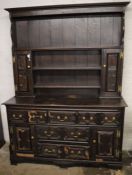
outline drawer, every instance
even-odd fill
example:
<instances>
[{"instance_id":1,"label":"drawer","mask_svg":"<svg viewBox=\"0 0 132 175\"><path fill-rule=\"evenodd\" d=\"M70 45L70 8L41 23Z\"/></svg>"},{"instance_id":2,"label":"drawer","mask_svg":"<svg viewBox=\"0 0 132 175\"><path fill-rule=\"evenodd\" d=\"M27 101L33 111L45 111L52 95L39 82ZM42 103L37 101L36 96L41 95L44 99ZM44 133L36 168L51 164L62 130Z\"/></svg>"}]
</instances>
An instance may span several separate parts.
<instances>
[{"instance_id":1,"label":"drawer","mask_svg":"<svg viewBox=\"0 0 132 175\"><path fill-rule=\"evenodd\" d=\"M108 125L112 124L117 125L120 123L120 116L121 116L120 112L105 112L101 111L103 112L79 112L78 116L78 120L79 124L86 124L95 125L93 124L102 125Z\"/></svg>"},{"instance_id":2,"label":"drawer","mask_svg":"<svg viewBox=\"0 0 132 175\"><path fill-rule=\"evenodd\" d=\"M70 145L66 145L65 147L64 145L64 150L65 158L67 159L71 159L76 160L74 159L83 160L89 160L90 158L90 154L89 156L90 152L90 147L86 146L78 146Z\"/></svg>"},{"instance_id":3,"label":"drawer","mask_svg":"<svg viewBox=\"0 0 132 175\"><path fill-rule=\"evenodd\" d=\"M48 140L46 139L53 140L58 140L62 139L62 135L63 133L62 128L58 127L50 126L37 126L36 129L38 139L44 139Z\"/></svg>"},{"instance_id":4,"label":"drawer","mask_svg":"<svg viewBox=\"0 0 132 175\"><path fill-rule=\"evenodd\" d=\"M65 123L71 123L71 124L76 122L76 113L74 112L60 111L50 111L49 114L49 119L50 123L60 123L58 124Z\"/></svg>"},{"instance_id":5,"label":"drawer","mask_svg":"<svg viewBox=\"0 0 132 175\"><path fill-rule=\"evenodd\" d=\"M60 158L62 153L63 153L63 147L59 145L55 144L40 143L38 143L37 146L37 155L39 156L48 157L46 158L50 157L55 158Z\"/></svg>"},{"instance_id":6,"label":"drawer","mask_svg":"<svg viewBox=\"0 0 132 175\"><path fill-rule=\"evenodd\" d=\"M88 142L90 137L90 132L88 131L90 131L88 127L67 127L63 130L65 130L65 133L64 140L69 141L77 141L84 142L82 141Z\"/></svg>"},{"instance_id":7,"label":"drawer","mask_svg":"<svg viewBox=\"0 0 132 175\"><path fill-rule=\"evenodd\" d=\"M47 121L47 112L46 111L36 110L30 110L32 111L28 111L28 122L31 123L46 123Z\"/></svg>"},{"instance_id":8,"label":"drawer","mask_svg":"<svg viewBox=\"0 0 132 175\"><path fill-rule=\"evenodd\" d=\"M90 158L90 147L88 146L84 146L68 145L55 144L43 143L38 143L37 146L37 156L39 156L47 158L62 158L66 159L81 160L89 160Z\"/></svg>"},{"instance_id":9,"label":"drawer","mask_svg":"<svg viewBox=\"0 0 132 175\"><path fill-rule=\"evenodd\" d=\"M12 111L8 111L8 118L10 122L21 122L19 123L23 122L26 122L27 120L27 116L28 118L27 113L28 112L21 110L10 110Z\"/></svg>"},{"instance_id":10,"label":"drawer","mask_svg":"<svg viewBox=\"0 0 132 175\"><path fill-rule=\"evenodd\" d=\"M36 126L37 137L38 139L51 140L58 140L73 141L84 142L88 142L89 140L90 135L89 128L85 127L68 127L70 126L66 127L52 126L43 126L39 125L41 126Z\"/></svg>"}]
</instances>

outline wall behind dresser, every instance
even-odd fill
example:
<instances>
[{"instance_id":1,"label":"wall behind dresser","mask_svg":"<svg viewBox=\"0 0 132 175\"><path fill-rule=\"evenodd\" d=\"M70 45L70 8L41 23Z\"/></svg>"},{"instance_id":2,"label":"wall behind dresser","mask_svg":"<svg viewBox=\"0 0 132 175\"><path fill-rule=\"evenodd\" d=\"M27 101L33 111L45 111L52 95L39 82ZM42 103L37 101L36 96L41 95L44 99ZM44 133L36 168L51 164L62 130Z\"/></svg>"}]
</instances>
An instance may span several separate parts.
<instances>
[{"instance_id":1,"label":"wall behind dresser","mask_svg":"<svg viewBox=\"0 0 132 175\"><path fill-rule=\"evenodd\" d=\"M30 1L25 0L21 1L17 0L10 1L12 0L6 0L2 1L2 0L0 2L0 104L12 97L15 93L14 92L13 74L12 63L11 46L10 27L10 22L8 12L4 11L4 8L18 7L31 6L52 5L55 4L68 4L80 3L101 2L107 2L111 0L44 0L46 1L40 0L28 0ZM128 107L126 110L124 133L124 139L123 148L126 149L132 149L132 0L131 0L131 4L127 7L125 17L126 18L125 25L125 58L124 62L123 83L123 96L126 101L128 105ZM6 110L4 105L1 106L2 115L2 119L4 132L5 139L8 143L9 141L8 130L7 121Z\"/></svg>"}]
</instances>

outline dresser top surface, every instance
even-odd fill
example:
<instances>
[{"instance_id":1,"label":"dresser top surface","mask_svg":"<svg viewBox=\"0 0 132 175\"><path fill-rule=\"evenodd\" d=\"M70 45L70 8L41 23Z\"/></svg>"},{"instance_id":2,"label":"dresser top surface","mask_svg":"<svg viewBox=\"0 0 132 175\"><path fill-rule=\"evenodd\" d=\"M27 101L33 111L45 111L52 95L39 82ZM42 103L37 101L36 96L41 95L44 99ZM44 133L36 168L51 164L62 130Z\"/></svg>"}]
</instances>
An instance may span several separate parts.
<instances>
[{"instance_id":1,"label":"dresser top surface","mask_svg":"<svg viewBox=\"0 0 132 175\"><path fill-rule=\"evenodd\" d=\"M50 97L37 98L33 97L14 97L3 103L8 106L12 105L19 106L34 106L51 107L78 107L82 108L89 107L98 107L102 108L109 107L127 107L127 105L124 100L123 98L117 98L111 99L106 98L102 99L100 98L96 99L80 98L71 97L71 98L53 97L50 98Z\"/></svg>"}]
</instances>

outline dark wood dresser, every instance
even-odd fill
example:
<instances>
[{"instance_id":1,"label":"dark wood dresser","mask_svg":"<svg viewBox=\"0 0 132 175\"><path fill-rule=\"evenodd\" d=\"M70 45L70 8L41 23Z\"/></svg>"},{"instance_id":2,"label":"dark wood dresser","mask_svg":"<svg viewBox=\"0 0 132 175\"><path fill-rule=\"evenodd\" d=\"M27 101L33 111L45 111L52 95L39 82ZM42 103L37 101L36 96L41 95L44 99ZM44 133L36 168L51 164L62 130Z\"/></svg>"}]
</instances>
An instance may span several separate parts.
<instances>
[{"instance_id":1,"label":"dark wood dresser","mask_svg":"<svg viewBox=\"0 0 132 175\"><path fill-rule=\"evenodd\" d=\"M124 27L124 14L125 6L130 2L116 2L114 3L80 4L37 7L16 8L6 9L10 14L11 24L12 46L14 74L14 80L16 96L6 102L10 139L10 159L12 164L23 162L38 162L58 165L63 166L103 166L122 167L122 142L123 136L124 114L126 104L121 96L123 63Z\"/></svg>"}]
</instances>

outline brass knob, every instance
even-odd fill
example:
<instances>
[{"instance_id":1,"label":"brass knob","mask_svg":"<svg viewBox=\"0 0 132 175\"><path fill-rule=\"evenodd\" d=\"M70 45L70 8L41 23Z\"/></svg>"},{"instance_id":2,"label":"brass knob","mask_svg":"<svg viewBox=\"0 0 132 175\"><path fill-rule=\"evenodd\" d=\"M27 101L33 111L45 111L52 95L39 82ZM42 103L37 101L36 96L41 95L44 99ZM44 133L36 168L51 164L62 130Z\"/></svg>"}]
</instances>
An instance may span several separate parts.
<instances>
[{"instance_id":1,"label":"brass knob","mask_svg":"<svg viewBox=\"0 0 132 175\"><path fill-rule=\"evenodd\" d=\"M105 120L108 120L108 117L105 117Z\"/></svg>"},{"instance_id":2,"label":"brass knob","mask_svg":"<svg viewBox=\"0 0 132 175\"><path fill-rule=\"evenodd\" d=\"M44 151L47 152L49 151L48 148L45 148Z\"/></svg>"},{"instance_id":3,"label":"brass knob","mask_svg":"<svg viewBox=\"0 0 132 175\"><path fill-rule=\"evenodd\" d=\"M66 117L65 115L64 119L68 119L67 115Z\"/></svg>"},{"instance_id":4,"label":"brass knob","mask_svg":"<svg viewBox=\"0 0 132 175\"><path fill-rule=\"evenodd\" d=\"M104 63L103 67L105 68L106 66Z\"/></svg>"},{"instance_id":5,"label":"brass knob","mask_svg":"<svg viewBox=\"0 0 132 175\"><path fill-rule=\"evenodd\" d=\"M80 152L82 151L78 151L78 154L82 153Z\"/></svg>"},{"instance_id":6,"label":"brass knob","mask_svg":"<svg viewBox=\"0 0 132 175\"><path fill-rule=\"evenodd\" d=\"M27 61L32 61L30 60L31 58L31 54L29 53L28 52L27 57L29 60Z\"/></svg>"},{"instance_id":7,"label":"brass knob","mask_svg":"<svg viewBox=\"0 0 132 175\"><path fill-rule=\"evenodd\" d=\"M31 68L30 64L29 66L28 64L27 68Z\"/></svg>"},{"instance_id":8,"label":"brass knob","mask_svg":"<svg viewBox=\"0 0 132 175\"><path fill-rule=\"evenodd\" d=\"M22 118L22 114L20 114L19 117Z\"/></svg>"},{"instance_id":9,"label":"brass knob","mask_svg":"<svg viewBox=\"0 0 132 175\"><path fill-rule=\"evenodd\" d=\"M43 132L46 134L49 132L45 131Z\"/></svg>"},{"instance_id":10,"label":"brass knob","mask_svg":"<svg viewBox=\"0 0 132 175\"><path fill-rule=\"evenodd\" d=\"M78 135L81 135L80 131L79 133L78 131Z\"/></svg>"},{"instance_id":11,"label":"brass knob","mask_svg":"<svg viewBox=\"0 0 132 175\"><path fill-rule=\"evenodd\" d=\"M82 117L84 121L86 118L85 116Z\"/></svg>"},{"instance_id":12,"label":"brass knob","mask_svg":"<svg viewBox=\"0 0 132 175\"><path fill-rule=\"evenodd\" d=\"M74 135L74 132L71 132L71 135Z\"/></svg>"},{"instance_id":13,"label":"brass knob","mask_svg":"<svg viewBox=\"0 0 132 175\"><path fill-rule=\"evenodd\" d=\"M55 149L52 149L52 152L55 152Z\"/></svg>"},{"instance_id":14,"label":"brass knob","mask_svg":"<svg viewBox=\"0 0 132 175\"><path fill-rule=\"evenodd\" d=\"M60 116L57 116L57 119L60 119Z\"/></svg>"},{"instance_id":15,"label":"brass knob","mask_svg":"<svg viewBox=\"0 0 132 175\"><path fill-rule=\"evenodd\" d=\"M31 136L31 139L34 139L34 136Z\"/></svg>"},{"instance_id":16,"label":"brass knob","mask_svg":"<svg viewBox=\"0 0 132 175\"><path fill-rule=\"evenodd\" d=\"M114 120L117 118L115 117L111 118Z\"/></svg>"},{"instance_id":17,"label":"brass knob","mask_svg":"<svg viewBox=\"0 0 132 175\"><path fill-rule=\"evenodd\" d=\"M41 114L40 116L41 120L43 117Z\"/></svg>"},{"instance_id":18,"label":"brass knob","mask_svg":"<svg viewBox=\"0 0 132 175\"><path fill-rule=\"evenodd\" d=\"M71 151L72 155L74 152L72 149Z\"/></svg>"},{"instance_id":19,"label":"brass knob","mask_svg":"<svg viewBox=\"0 0 132 175\"><path fill-rule=\"evenodd\" d=\"M90 120L93 120L93 117L90 117Z\"/></svg>"},{"instance_id":20,"label":"brass knob","mask_svg":"<svg viewBox=\"0 0 132 175\"><path fill-rule=\"evenodd\" d=\"M13 117L16 117L15 113L14 115L13 113Z\"/></svg>"},{"instance_id":21,"label":"brass knob","mask_svg":"<svg viewBox=\"0 0 132 175\"><path fill-rule=\"evenodd\" d=\"M96 143L96 140L93 140L93 143Z\"/></svg>"}]
</instances>

